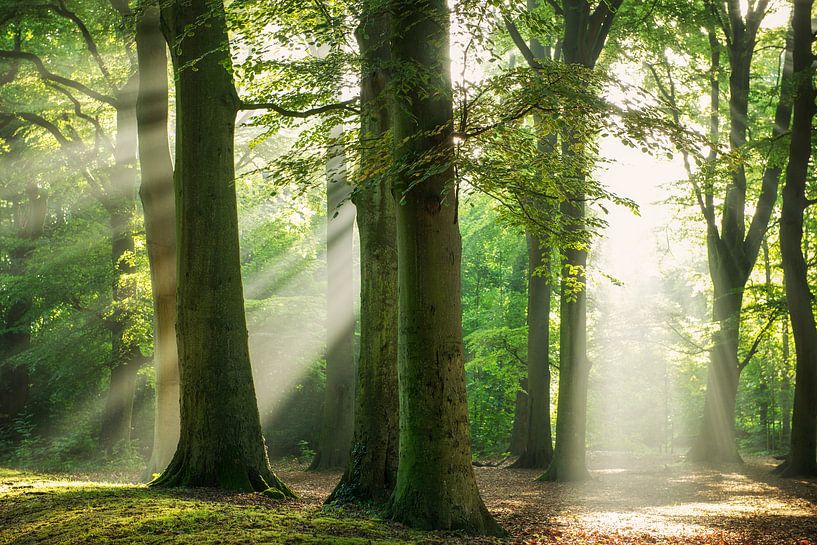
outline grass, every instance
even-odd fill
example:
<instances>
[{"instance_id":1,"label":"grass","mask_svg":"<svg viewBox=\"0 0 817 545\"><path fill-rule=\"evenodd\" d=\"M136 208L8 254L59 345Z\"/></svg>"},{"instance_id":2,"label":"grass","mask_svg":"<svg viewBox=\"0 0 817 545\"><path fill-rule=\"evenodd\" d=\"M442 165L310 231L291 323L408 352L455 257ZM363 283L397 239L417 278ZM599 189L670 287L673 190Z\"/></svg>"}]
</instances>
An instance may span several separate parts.
<instances>
[{"instance_id":1,"label":"grass","mask_svg":"<svg viewBox=\"0 0 817 545\"><path fill-rule=\"evenodd\" d=\"M282 502L269 499L259 494L228 494L205 489L172 491L149 489L142 485L80 480L65 475L45 475L0 468L0 544L19 545L40 543L59 544L156 544L160 543L187 544L292 544L385 545L440 543L440 538L368 517L365 513L328 508L296 501Z\"/></svg>"}]
</instances>

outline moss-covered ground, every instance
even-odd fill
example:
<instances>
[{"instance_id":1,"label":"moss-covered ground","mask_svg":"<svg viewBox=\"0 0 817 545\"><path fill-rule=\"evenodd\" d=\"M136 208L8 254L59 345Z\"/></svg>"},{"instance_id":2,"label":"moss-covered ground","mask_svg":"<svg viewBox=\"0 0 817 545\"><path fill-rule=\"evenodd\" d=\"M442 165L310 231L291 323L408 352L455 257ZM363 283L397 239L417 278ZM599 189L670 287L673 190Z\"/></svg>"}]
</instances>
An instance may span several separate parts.
<instances>
[{"instance_id":1,"label":"moss-covered ground","mask_svg":"<svg viewBox=\"0 0 817 545\"><path fill-rule=\"evenodd\" d=\"M299 500L279 501L257 494L232 494L206 489L157 490L138 483L138 475L125 473L55 474L0 468L0 545L61 544L210 544L460 545L817 545L817 480L782 479L770 473L776 462L770 459L750 459L745 465L717 470L693 467L679 461L593 456L593 479L580 483L537 483L538 471L488 467L476 468L477 480L488 509L512 536L506 541L448 533L415 531L384 520L372 511L325 507L322 503L337 482L340 473L303 471L303 467L278 463L279 475L299 496Z\"/></svg>"},{"instance_id":2,"label":"moss-covered ground","mask_svg":"<svg viewBox=\"0 0 817 545\"><path fill-rule=\"evenodd\" d=\"M439 542L441 537L422 534L373 518L366 513L329 508L303 501L275 501L258 494L226 494L211 490L158 490L139 485L85 480L63 475L44 475L0 468L0 543L9 545L114 543L122 544L285 544L389 545Z\"/></svg>"}]
</instances>

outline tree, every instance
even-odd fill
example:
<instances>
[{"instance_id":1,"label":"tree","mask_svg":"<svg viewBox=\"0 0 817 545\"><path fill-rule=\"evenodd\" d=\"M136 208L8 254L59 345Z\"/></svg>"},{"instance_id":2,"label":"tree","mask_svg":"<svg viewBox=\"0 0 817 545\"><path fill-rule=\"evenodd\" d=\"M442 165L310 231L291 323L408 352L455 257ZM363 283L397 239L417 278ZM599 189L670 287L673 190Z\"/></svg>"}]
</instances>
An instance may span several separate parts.
<instances>
[{"instance_id":1,"label":"tree","mask_svg":"<svg viewBox=\"0 0 817 545\"><path fill-rule=\"evenodd\" d=\"M587 263L587 247L579 243L565 249L562 270L559 383L559 395L557 409L556 442L552 461L542 480L568 481L585 479L589 476L586 467L586 419L588 379L590 364L587 358L586 285L585 271ZM601 1L591 13L587 0L564 0L562 10L564 19L563 58L565 63L593 69L601 53L617 12L624 0ZM569 230L581 230L585 215L583 182L587 175L585 168L580 164L567 175L575 180L576 188L561 205L560 213L565 217ZM562 155L568 158L576 156L577 135L565 134L562 143Z\"/></svg>"},{"instance_id":2,"label":"tree","mask_svg":"<svg viewBox=\"0 0 817 545\"><path fill-rule=\"evenodd\" d=\"M233 149L236 112L242 107L234 85L223 1L219 0L178 0L161 8L176 80L177 145L174 181L177 202L178 268L179 273L177 331L181 385L180 438L175 455L164 473L153 482L154 486L209 486L245 491L273 489L269 494L282 498L295 496L271 471L260 425L249 357L240 268Z\"/></svg>"},{"instance_id":3,"label":"tree","mask_svg":"<svg viewBox=\"0 0 817 545\"><path fill-rule=\"evenodd\" d=\"M140 195L144 210L147 250L150 266L154 311L154 361L156 376L156 394L153 449L147 470L148 475L163 470L171 460L179 439L179 374L176 338L176 218L173 182L173 167L169 150L168 123L168 89L166 44L161 31L159 4L154 0L143 0L137 15L135 39L139 73L139 85L136 109L141 177ZM123 16L133 15L125 9Z\"/></svg>"},{"instance_id":4,"label":"tree","mask_svg":"<svg viewBox=\"0 0 817 545\"><path fill-rule=\"evenodd\" d=\"M397 268L396 209L387 168L383 170L384 147L389 141L390 111L387 92L389 51L388 36L389 18L380 2L367 0L363 5L357 38L361 53L361 120L360 181L353 197L358 212L357 221L360 239L361 267L360 355L358 360L354 430L349 462L341 479L327 502L385 502L394 488L397 474L399 427L398 417L397 342L398 315L397 306Z\"/></svg>"},{"instance_id":5,"label":"tree","mask_svg":"<svg viewBox=\"0 0 817 545\"><path fill-rule=\"evenodd\" d=\"M520 468L547 468L552 461L553 455L550 410L550 317L552 289L550 273L551 252L546 239L529 229L526 235L528 254L528 295L527 318L528 326L527 389L527 405L524 447L513 467ZM538 39L533 38L528 51L522 52L536 60L558 60L558 50L555 55L551 47L544 47ZM537 150L544 154L556 152L557 136L553 134L548 136L538 135ZM534 115L534 123L537 134L541 133L541 115ZM548 202L536 202L533 206L550 209L552 214L556 212ZM539 0L528 0L528 10L537 9ZM516 29L509 26L509 30L514 34Z\"/></svg>"},{"instance_id":6,"label":"tree","mask_svg":"<svg viewBox=\"0 0 817 545\"><path fill-rule=\"evenodd\" d=\"M354 310L354 262L353 231L356 207L349 201L352 190L347 181L345 149L342 143L343 126L333 127L333 143L329 146L326 167L326 215L327 227L326 231L327 293L326 386L324 401L322 428L317 453L309 469L343 468L347 465L353 431L355 371L354 352L355 314Z\"/></svg>"},{"instance_id":7,"label":"tree","mask_svg":"<svg viewBox=\"0 0 817 545\"><path fill-rule=\"evenodd\" d=\"M807 277L807 264L802 250L804 213L810 202L806 197L806 186L812 147L812 123L815 116L815 96L812 44L812 14L813 0L795 0L792 19L793 37L792 51L795 92L794 90L793 121L785 185L783 189L783 203L780 224L780 243L785 279L786 295L796 350L796 376L791 436L791 449L783 474L787 476L817 476L817 353L817 327L812 306L813 297Z\"/></svg>"},{"instance_id":8,"label":"tree","mask_svg":"<svg viewBox=\"0 0 817 545\"><path fill-rule=\"evenodd\" d=\"M453 109L449 56L449 15L446 1L434 0L419 3L406 0L394 0L388 5L393 16L391 42L395 70L393 124L396 196L399 200L397 219L399 301L399 339L400 441L397 481L387 511L392 518L420 528L459 529L478 534L502 534L501 529L491 517L480 497L471 463L464 373L460 297L461 243L457 218L457 194L453 164Z\"/></svg>"},{"instance_id":9,"label":"tree","mask_svg":"<svg viewBox=\"0 0 817 545\"><path fill-rule=\"evenodd\" d=\"M704 412L701 430L688 455L689 460L716 464L740 461L735 436L735 406L739 375L750 359L738 360L741 313L745 286L755 265L777 196L781 166L772 155L763 173L760 193L747 229L746 207L747 175L743 161L732 168L723 201L721 225L717 226L713 185L709 183L702 190L696 189L697 199L707 224L707 244L710 274L714 289L713 317L719 328L714 334L708 373ZM744 17L738 2L729 2L726 8L719 2L708 2L709 6L726 40L730 65L729 90L730 150L738 155L747 144L751 66L759 28L768 8L768 0L760 0L756 5L752 4ZM785 69L771 137L774 141L788 130L791 116L791 106L788 94L790 71ZM715 146L718 133L719 45L716 37L711 34L712 64L712 111L711 132ZM714 162L714 150L709 160Z\"/></svg>"}]
</instances>

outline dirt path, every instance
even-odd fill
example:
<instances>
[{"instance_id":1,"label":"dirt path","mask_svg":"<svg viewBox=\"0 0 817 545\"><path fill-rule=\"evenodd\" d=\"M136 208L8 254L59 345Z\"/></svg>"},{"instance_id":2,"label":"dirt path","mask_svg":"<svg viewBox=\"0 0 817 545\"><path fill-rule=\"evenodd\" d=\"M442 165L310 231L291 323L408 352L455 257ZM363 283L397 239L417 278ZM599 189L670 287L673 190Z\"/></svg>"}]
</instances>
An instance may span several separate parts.
<instances>
[{"instance_id":1,"label":"dirt path","mask_svg":"<svg viewBox=\"0 0 817 545\"><path fill-rule=\"evenodd\" d=\"M499 468L475 468L482 493L488 507L518 543L635 544L647 543L670 544L676 543L727 545L817 545L817 482L780 479L770 474L774 461L770 459L755 459L726 471L717 471L693 468L680 463L666 463L653 459L627 459L624 463L608 457L594 460L593 480L579 484L540 483L534 480L540 472ZM330 491L340 474L285 471L280 475L297 490L305 501L319 503ZM477 543L481 540L465 539L465 543Z\"/></svg>"}]
</instances>

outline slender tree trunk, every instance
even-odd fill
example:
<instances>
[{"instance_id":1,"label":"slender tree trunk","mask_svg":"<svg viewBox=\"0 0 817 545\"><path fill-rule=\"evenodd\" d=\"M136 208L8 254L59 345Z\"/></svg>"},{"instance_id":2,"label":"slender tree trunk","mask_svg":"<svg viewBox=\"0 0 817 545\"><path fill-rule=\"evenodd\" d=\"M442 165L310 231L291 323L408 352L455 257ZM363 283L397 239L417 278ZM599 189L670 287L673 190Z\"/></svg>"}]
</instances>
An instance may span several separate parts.
<instances>
[{"instance_id":1,"label":"slender tree trunk","mask_svg":"<svg viewBox=\"0 0 817 545\"><path fill-rule=\"evenodd\" d=\"M134 256L136 252L133 221L136 213L136 170L135 166L137 143L136 104L138 79L132 78L118 93L120 104L116 112L116 139L114 151L115 164L112 169L110 187L102 202L109 215L111 233L112 265L114 273L112 287L113 315L109 322L112 346L112 357L110 383L103 420L102 433L103 443L109 453L120 443L128 443L131 438L132 415L137 372L145 360L137 344L126 332L132 321L127 300L133 296L133 288L127 277L135 272Z\"/></svg>"},{"instance_id":2,"label":"slender tree trunk","mask_svg":"<svg viewBox=\"0 0 817 545\"><path fill-rule=\"evenodd\" d=\"M524 451L513 467L524 468L547 468L553 457L550 414L550 383L549 336L551 298L551 284L547 274L541 274L541 269L549 259L548 253L540 239L532 234L527 234L529 264L528 305L528 368L527 372L528 392L528 433Z\"/></svg>"},{"instance_id":3,"label":"slender tree trunk","mask_svg":"<svg viewBox=\"0 0 817 545\"><path fill-rule=\"evenodd\" d=\"M140 195L144 210L147 250L150 266L154 311L154 362L156 378L156 400L153 449L147 470L148 475L162 471L173 457L179 438L179 375L176 339L176 220L173 184L173 169L169 147L168 126L168 89L166 44L161 32L159 4L155 1L145 0L142 4L136 27L136 40L140 79L136 112L137 118L141 182Z\"/></svg>"},{"instance_id":4,"label":"slender tree trunk","mask_svg":"<svg viewBox=\"0 0 817 545\"><path fill-rule=\"evenodd\" d=\"M524 454L529 434L529 397L528 378L523 378L519 383L519 388L516 394L513 425L510 438L509 451L511 455L520 457ZM518 467L519 457L512 467Z\"/></svg>"},{"instance_id":5,"label":"slender tree trunk","mask_svg":"<svg viewBox=\"0 0 817 545\"><path fill-rule=\"evenodd\" d=\"M28 315L32 306L32 297L21 297L11 303L4 311L2 317L2 327L4 331L0 336L0 428L6 428L14 438L13 421L24 411L29 398L29 370L27 366L10 362L10 359L24 352L29 348L31 339L31 323ZM17 204L14 219L17 237L21 241L10 253L11 268L10 273L16 276L25 274L27 262L34 248L34 243L42 236L47 212L47 195L32 183L26 190L27 202Z\"/></svg>"},{"instance_id":6,"label":"slender tree trunk","mask_svg":"<svg viewBox=\"0 0 817 545\"><path fill-rule=\"evenodd\" d=\"M445 0L431 0L419 3L408 0L392 0L392 54L396 72L402 76L395 86L394 134L397 181L395 188L400 204L397 211L399 300L399 356L400 442L397 482L387 511L392 518L419 528L458 529L477 534L502 534L502 530L490 516L479 494L471 462L461 323L461 250L453 160L453 111L449 51L449 12Z\"/></svg>"},{"instance_id":7,"label":"slender tree trunk","mask_svg":"<svg viewBox=\"0 0 817 545\"><path fill-rule=\"evenodd\" d=\"M587 355L586 306L586 271L588 252L582 247L566 248L563 254L560 337L559 394L557 409L556 442L551 463L539 480L564 481L584 480L590 476L586 466L586 408L590 365ZM564 33L562 43L562 54L565 63L593 69L601 53L622 0L613 0L598 4L592 12L588 0L564 0ZM568 199L561 204L560 212L570 230L580 236L585 228L585 182L588 168L578 155L576 138L568 132L562 140L562 153L567 164L578 164L570 175L574 184Z\"/></svg>"},{"instance_id":8,"label":"slender tree trunk","mask_svg":"<svg viewBox=\"0 0 817 545\"><path fill-rule=\"evenodd\" d=\"M309 469L333 469L346 467L353 433L355 372L354 349L355 316L354 311L354 261L353 238L355 214L355 206L350 202L351 188L347 183L345 147L336 141L342 138L343 127L336 127L330 136L336 142L330 146L326 167L327 201L327 314L326 385L321 434L317 452Z\"/></svg>"},{"instance_id":9,"label":"slender tree trunk","mask_svg":"<svg viewBox=\"0 0 817 545\"><path fill-rule=\"evenodd\" d=\"M388 78L387 67L390 56L388 44L388 16L374 0L367 0L363 5L363 12L357 34L363 65L361 84L361 102L363 113L361 124L361 182L355 197L361 256L361 342L357 374L356 403L353 439L349 462L339 484L330 496L327 502L383 502L387 500L396 482L399 438L397 366L397 267L396 208L389 180L375 175L385 159L379 145L385 141L390 125L390 115L386 91Z\"/></svg>"},{"instance_id":10,"label":"slender tree trunk","mask_svg":"<svg viewBox=\"0 0 817 545\"><path fill-rule=\"evenodd\" d=\"M808 283L807 264L802 250L804 213L807 206L806 187L812 142L811 131L815 113L813 75L812 35L811 18L813 0L795 0L792 22L794 33L793 55L796 91L793 122L780 228L780 241L786 287L786 295L796 352L796 371L790 454L783 476L817 476L817 326L812 306L813 296Z\"/></svg>"},{"instance_id":11,"label":"slender tree trunk","mask_svg":"<svg viewBox=\"0 0 817 545\"><path fill-rule=\"evenodd\" d=\"M234 142L235 118L239 102L232 78L230 51L222 0L177 0L161 8L165 27L169 34L176 84L177 144L175 182L177 208L178 278L177 337L181 385L180 440L174 457L161 476L152 483L157 486L205 486L244 491L272 489L270 494L281 498L294 495L271 471L262 434L249 356L240 266L237 209L234 181Z\"/></svg>"},{"instance_id":12,"label":"slender tree trunk","mask_svg":"<svg viewBox=\"0 0 817 545\"><path fill-rule=\"evenodd\" d=\"M791 419L792 407L791 384L789 376L790 360L790 353L788 315L783 318L782 335L782 360L783 370L781 384L781 424L780 445L789 445L791 437Z\"/></svg>"}]
</instances>

